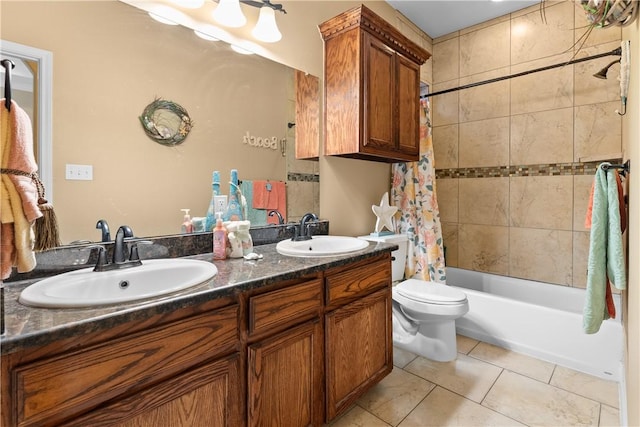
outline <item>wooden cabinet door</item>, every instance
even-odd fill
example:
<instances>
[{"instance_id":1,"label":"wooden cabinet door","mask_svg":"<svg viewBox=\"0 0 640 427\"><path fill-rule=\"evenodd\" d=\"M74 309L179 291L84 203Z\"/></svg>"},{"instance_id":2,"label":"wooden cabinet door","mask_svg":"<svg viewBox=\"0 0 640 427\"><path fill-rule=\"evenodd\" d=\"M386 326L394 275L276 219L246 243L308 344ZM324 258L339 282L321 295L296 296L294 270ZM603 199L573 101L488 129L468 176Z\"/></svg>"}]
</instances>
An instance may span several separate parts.
<instances>
[{"instance_id":1,"label":"wooden cabinet door","mask_svg":"<svg viewBox=\"0 0 640 427\"><path fill-rule=\"evenodd\" d=\"M387 287L326 314L325 321L326 351L326 367L327 421L331 420L345 410L370 388L390 372L393 366L392 355L391 290Z\"/></svg>"},{"instance_id":2,"label":"wooden cabinet door","mask_svg":"<svg viewBox=\"0 0 640 427\"><path fill-rule=\"evenodd\" d=\"M248 384L247 388L248 426L318 426L322 424L323 393L322 380L322 329L320 321L316 319L269 338L248 346Z\"/></svg>"},{"instance_id":3,"label":"wooden cabinet door","mask_svg":"<svg viewBox=\"0 0 640 427\"><path fill-rule=\"evenodd\" d=\"M71 422L65 425L82 426L152 427L165 426L214 427L234 427L242 424L241 417L243 403L240 383L241 379L239 357L237 353L223 359L205 364L125 398L117 399L115 403L109 404Z\"/></svg>"},{"instance_id":4,"label":"wooden cabinet door","mask_svg":"<svg viewBox=\"0 0 640 427\"><path fill-rule=\"evenodd\" d=\"M419 127L419 107L420 85L420 67L414 62L409 60L402 55L396 54L397 73L397 96L398 116L400 119L396 120L398 136L398 150L407 155L411 156L415 156L419 154L419 144L420 140Z\"/></svg>"},{"instance_id":5,"label":"wooden cabinet door","mask_svg":"<svg viewBox=\"0 0 640 427\"><path fill-rule=\"evenodd\" d=\"M362 39L364 44L364 108L363 112L364 118L364 137L362 143L366 152L377 152L382 153L394 150L396 146L395 127L396 120L395 97L396 76L395 53L392 49L364 32Z\"/></svg>"}]
</instances>

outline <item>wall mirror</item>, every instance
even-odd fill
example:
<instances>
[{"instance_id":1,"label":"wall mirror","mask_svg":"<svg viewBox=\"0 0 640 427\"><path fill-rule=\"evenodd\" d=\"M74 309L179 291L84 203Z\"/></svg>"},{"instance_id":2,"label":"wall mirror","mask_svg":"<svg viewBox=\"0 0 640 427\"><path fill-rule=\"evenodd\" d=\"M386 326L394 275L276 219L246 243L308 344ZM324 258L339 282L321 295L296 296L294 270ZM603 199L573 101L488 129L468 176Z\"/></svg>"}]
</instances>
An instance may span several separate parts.
<instances>
[{"instance_id":1,"label":"wall mirror","mask_svg":"<svg viewBox=\"0 0 640 427\"><path fill-rule=\"evenodd\" d=\"M211 198L211 176L214 169L221 172L223 194L228 194L230 170L236 168L240 179L286 181L290 219L307 211L318 211L318 183L312 179L291 180L291 175L318 175L316 162L293 161L294 130L287 126L295 117L294 69L256 55L241 55L231 50L228 44L201 39L190 29L180 26L169 26L152 20L146 12L121 2L10 2L3 5L0 38L53 53L52 114L52 180L46 192L54 194L53 201L64 245L79 240L100 241L100 233L95 227L98 219L106 219L113 230L123 223L131 226L138 237L177 234L180 229L183 208L189 208L193 216L204 216ZM168 147L153 142L145 134L138 117L145 106L159 97L179 103L188 110L193 123L189 136L179 145ZM93 180L68 180L65 175L66 165L91 165ZM286 140L287 151L247 144L248 137Z\"/></svg>"}]
</instances>

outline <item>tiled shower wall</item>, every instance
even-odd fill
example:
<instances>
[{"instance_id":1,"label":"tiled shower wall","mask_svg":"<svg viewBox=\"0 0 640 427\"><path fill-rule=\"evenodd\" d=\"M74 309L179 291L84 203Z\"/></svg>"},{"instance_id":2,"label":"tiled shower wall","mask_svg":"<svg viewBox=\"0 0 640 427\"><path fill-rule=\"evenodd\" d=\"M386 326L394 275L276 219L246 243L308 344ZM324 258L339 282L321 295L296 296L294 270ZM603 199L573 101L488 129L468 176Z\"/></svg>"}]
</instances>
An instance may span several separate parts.
<instances>
[{"instance_id":1,"label":"tiled shower wall","mask_svg":"<svg viewBox=\"0 0 640 427\"><path fill-rule=\"evenodd\" d=\"M584 218L595 166L600 160L622 158L621 119L615 111L619 107L619 64L609 69L608 80L594 79L593 74L618 57L608 57L432 97L433 137L437 175L437 192L446 249L447 265L568 286L585 287L589 232L584 226ZM539 5L433 40L433 92L532 69L612 50L620 46L621 32L620 28L594 29L582 47L586 23L583 11L572 1L554 2L547 0L542 14Z\"/></svg>"}]
</instances>

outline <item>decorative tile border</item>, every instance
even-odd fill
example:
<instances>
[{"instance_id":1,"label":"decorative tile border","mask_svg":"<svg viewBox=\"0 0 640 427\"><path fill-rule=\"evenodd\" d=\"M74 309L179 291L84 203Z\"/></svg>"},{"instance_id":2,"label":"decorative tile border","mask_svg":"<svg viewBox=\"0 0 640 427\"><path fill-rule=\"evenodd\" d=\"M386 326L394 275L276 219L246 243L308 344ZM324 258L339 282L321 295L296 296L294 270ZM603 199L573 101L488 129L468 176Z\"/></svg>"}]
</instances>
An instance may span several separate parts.
<instances>
[{"instance_id":1,"label":"decorative tile border","mask_svg":"<svg viewBox=\"0 0 640 427\"><path fill-rule=\"evenodd\" d=\"M288 173L287 178L288 181L314 182L319 182L320 178L319 174L315 174L295 173Z\"/></svg>"},{"instance_id":2,"label":"decorative tile border","mask_svg":"<svg viewBox=\"0 0 640 427\"><path fill-rule=\"evenodd\" d=\"M529 165L503 166L463 168L436 169L436 178L440 179L451 178L473 178L506 177L541 176L582 175L594 175L598 167L603 161L591 162L558 163ZM611 159L610 163L621 163L622 159Z\"/></svg>"}]
</instances>

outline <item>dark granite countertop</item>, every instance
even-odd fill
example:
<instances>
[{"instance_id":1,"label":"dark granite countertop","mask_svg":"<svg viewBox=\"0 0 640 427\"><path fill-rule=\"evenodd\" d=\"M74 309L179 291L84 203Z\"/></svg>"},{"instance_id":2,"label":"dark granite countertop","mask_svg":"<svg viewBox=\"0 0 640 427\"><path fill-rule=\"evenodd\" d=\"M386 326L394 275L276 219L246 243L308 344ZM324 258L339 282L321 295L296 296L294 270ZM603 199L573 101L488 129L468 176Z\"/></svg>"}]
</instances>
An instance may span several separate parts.
<instances>
[{"instance_id":1,"label":"dark granite countertop","mask_svg":"<svg viewBox=\"0 0 640 427\"><path fill-rule=\"evenodd\" d=\"M213 261L211 253L190 256L187 258L214 262L219 272L210 282L168 297L152 299L142 302L99 307L87 309L46 309L27 307L17 301L20 291L36 280L24 280L5 285L5 334L0 337L1 354L9 354L26 348L44 345L60 339L76 336L107 329L126 322L146 319L154 315L170 312L185 307L228 296L237 292L258 288L279 281L297 278L330 268L372 257L378 254L396 249L398 245L371 242L368 248L347 255L328 257L314 257L304 258L283 256L277 253L275 244L263 245L255 248L255 252L262 254L264 259L249 261L242 258L219 261Z\"/></svg>"}]
</instances>

